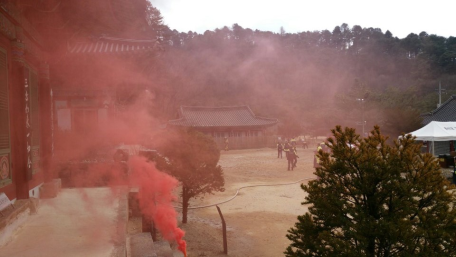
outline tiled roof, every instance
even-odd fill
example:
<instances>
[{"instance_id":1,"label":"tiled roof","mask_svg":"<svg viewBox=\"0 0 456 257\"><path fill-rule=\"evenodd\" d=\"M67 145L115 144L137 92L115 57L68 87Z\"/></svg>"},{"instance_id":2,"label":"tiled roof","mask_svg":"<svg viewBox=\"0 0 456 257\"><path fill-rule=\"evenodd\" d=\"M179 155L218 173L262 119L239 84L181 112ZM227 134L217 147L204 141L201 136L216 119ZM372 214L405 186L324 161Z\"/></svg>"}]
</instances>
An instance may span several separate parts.
<instances>
[{"instance_id":1,"label":"tiled roof","mask_svg":"<svg viewBox=\"0 0 456 257\"><path fill-rule=\"evenodd\" d=\"M425 125L431 122L431 121L448 122L452 121L452 122L456 121L456 95L452 95L448 100L443 103L436 109L428 113L423 114L421 115L423 119L423 125Z\"/></svg>"},{"instance_id":2,"label":"tiled roof","mask_svg":"<svg viewBox=\"0 0 456 257\"><path fill-rule=\"evenodd\" d=\"M144 40L126 39L106 37L102 37L98 39L86 42L79 42L68 48L68 52L72 54L91 54L114 53L127 53L142 52L156 49L158 46L158 42L155 40Z\"/></svg>"},{"instance_id":3,"label":"tiled roof","mask_svg":"<svg viewBox=\"0 0 456 257\"><path fill-rule=\"evenodd\" d=\"M248 106L218 107L190 107L181 106L180 111L180 119L172 120L168 121L170 125L196 127L228 127L251 126L270 126L278 123L277 119L264 118L255 116Z\"/></svg>"}]
</instances>

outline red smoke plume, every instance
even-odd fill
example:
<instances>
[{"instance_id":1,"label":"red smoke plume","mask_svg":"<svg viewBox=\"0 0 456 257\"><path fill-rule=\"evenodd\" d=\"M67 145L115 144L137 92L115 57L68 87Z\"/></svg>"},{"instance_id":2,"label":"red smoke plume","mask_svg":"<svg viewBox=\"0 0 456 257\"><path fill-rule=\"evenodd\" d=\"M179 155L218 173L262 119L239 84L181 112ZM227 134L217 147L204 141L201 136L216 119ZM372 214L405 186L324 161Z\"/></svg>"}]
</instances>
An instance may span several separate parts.
<instances>
[{"instance_id":1,"label":"red smoke plume","mask_svg":"<svg viewBox=\"0 0 456 257\"><path fill-rule=\"evenodd\" d=\"M176 196L173 194L173 190L178 186L178 181L173 177L165 173L158 171L152 163L147 162L145 158L133 156L129 162L131 170L131 182L133 186L138 186L140 190L138 195L140 207L143 214L153 220L156 227L161 233L164 239L168 241L175 241L178 245L178 249L186 255L186 242L182 239L186 233L177 226L177 214L172 204L172 202L176 200Z\"/></svg>"}]
</instances>

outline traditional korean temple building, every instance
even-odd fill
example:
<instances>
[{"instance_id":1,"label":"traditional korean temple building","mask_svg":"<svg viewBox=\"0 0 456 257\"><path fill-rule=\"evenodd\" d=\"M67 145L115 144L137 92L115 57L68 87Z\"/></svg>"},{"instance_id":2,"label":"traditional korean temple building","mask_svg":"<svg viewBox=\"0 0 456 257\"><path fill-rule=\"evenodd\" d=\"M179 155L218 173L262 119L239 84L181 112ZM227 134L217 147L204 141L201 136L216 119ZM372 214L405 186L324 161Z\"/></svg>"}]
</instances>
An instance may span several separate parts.
<instances>
[{"instance_id":1,"label":"traditional korean temple building","mask_svg":"<svg viewBox=\"0 0 456 257\"><path fill-rule=\"evenodd\" d=\"M82 141L97 144L96 138L104 134L103 128L116 126L108 123L118 112L135 102L131 96L145 91L144 86L149 81L141 75L145 73L141 68L156 52L159 45L152 25L153 11L148 0L0 0L0 248L14 234L14 230L27 220L28 215L37 211L38 198L56 197L61 184L59 164L69 160L68 155L59 159L66 150L76 156L82 153L89 156L93 154L83 147ZM118 134L126 134L124 125L124 130L119 129ZM106 186L107 182L103 180L98 186ZM80 176L84 180L90 180L84 176ZM122 244L117 240L116 245Z\"/></svg>"},{"instance_id":2,"label":"traditional korean temple building","mask_svg":"<svg viewBox=\"0 0 456 257\"><path fill-rule=\"evenodd\" d=\"M230 149L257 148L273 146L275 142L277 130L278 119L265 118L256 116L248 106L214 107L205 107L181 106L179 110L179 119L171 120L168 122L168 126L186 127L191 127L205 134L212 136L222 150L223 149L224 139L228 137Z\"/></svg>"},{"instance_id":3,"label":"traditional korean temple building","mask_svg":"<svg viewBox=\"0 0 456 257\"><path fill-rule=\"evenodd\" d=\"M0 168L0 193L5 195L12 201L33 197L39 199L42 186L52 182L58 177L52 167L59 145L59 139L62 134L94 131L111 117L116 109L122 108L121 100L126 94L120 94L116 87L121 83L129 90L144 82L128 71L133 64L136 57L150 58L150 53L158 48L155 35L145 33L148 22L145 13L147 1L141 0L73 0L69 1L51 0L0 0Z\"/></svg>"}]
</instances>

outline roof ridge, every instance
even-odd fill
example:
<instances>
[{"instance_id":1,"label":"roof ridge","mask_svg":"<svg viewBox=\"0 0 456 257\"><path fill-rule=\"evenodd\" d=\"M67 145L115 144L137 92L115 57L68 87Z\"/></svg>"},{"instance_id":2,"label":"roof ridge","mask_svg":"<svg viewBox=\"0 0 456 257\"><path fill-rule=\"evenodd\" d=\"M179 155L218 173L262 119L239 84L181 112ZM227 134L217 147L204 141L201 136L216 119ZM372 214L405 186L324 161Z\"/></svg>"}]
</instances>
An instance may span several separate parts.
<instances>
[{"instance_id":1,"label":"roof ridge","mask_svg":"<svg viewBox=\"0 0 456 257\"><path fill-rule=\"evenodd\" d=\"M233 108L245 108L245 107L249 108L248 105L238 105L236 106L181 106L181 108L193 108L210 109L216 109Z\"/></svg>"},{"instance_id":2,"label":"roof ridge","mask_svg":"<svg viewBox=\"0 0 456 257\"><path fill-rule=\"evenodd\" d=\"M105 36L101 36L97 38L100 39L104 39L114 41L130 42L139 43L155 43L158 41L155 39L139 39L123 38L109 37Z\"/></svg>"},{"instance_id":3,"label":"roof ridge","mask_svg":"<svg viewBox=\"0 0 456 257\"><path fill-rule=\"evenodd\" d=\"M456 100L456 95L452 95L451 97L447 99L444 103L440 104L441 105L429 113L433 114L440 110L441 108L442 110L442 107L446 105L453 100Z\"/></svg>"},{"instance_id":4,"label":"roof ridge","mask_svg":"<svg viewBox=\"0 0 456 257\"><path fill-rule=\"evenodd\" d=\"M268 126L278 123L277 119L261 117L256 116L247 105L242 105L238 106L180 106L179 113L179 119L169 120L169 123L173 125L200 127L211 127L216 126L220 127L243 126Z\"/></svg>"},{"instance_id":5,"label":"roof ridge","mask_svg":"<svg viewBox=\"0 0 456 257\"><path fill-rule=\"evenodd\" d=\"M253 116L259 119L270 120L278 121L279 120L275 118L271 118L260 116L255 116L257 115Z\"/></svg>"},{"instance_id":6,"label":"roof ridge","mask_svg":"<svg viewBox=\"0 0 456 257\"><path fill-rule=\"evenodd\" d=\"M423 118L422 123L423 124L427 124L432 121L436 121L445 122L447 121L456 120L456 111L455 113L456 105L456 95L452 95L452 96L448 98L445 102L435 109L426 113L423 113L419 115Z\"/></svg>"}]
</instances>

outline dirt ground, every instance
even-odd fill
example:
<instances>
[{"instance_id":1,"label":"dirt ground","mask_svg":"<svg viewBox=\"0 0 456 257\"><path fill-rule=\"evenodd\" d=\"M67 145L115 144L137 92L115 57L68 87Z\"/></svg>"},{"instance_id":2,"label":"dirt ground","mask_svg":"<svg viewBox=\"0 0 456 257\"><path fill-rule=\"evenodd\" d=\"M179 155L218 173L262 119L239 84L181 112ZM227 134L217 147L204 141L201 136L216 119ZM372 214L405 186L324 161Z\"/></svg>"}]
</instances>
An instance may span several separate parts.
<instances>
[{"instance_id":1,"label":"dirt ground","mask_svg":"<svg viewBox=\"0 0 456 257\"><path fill-rule=\"evenodd\" d=\"M306 149L298 148L299 159L295 171L287 171L287 162L285 156L281 159L277 158L277 150L271 148L242 150L222 151L219 164L223 167L225 182L225 192L220 192L191 201L191 207L220 203L233 197L238 189L245 186L258 185L276 185L272 186L249 187L240 190L238 196L230 201L219 205L227 225L228 249L228 255L223 254L222 221L215 206L206 208L189 210L188 223L179 225L186 231L185 239L188 245L188 257L216 257L221 256L244 257L273 257L284 256L283 252L290 243L286 236L288 229L294 226L297 220L297 216L306 212L308 207L301 205L306 193L300 187L302 179L304 184L310 179L314 179L313 158L313 152L315 148Z\"/></svg>"}]
</instances>

